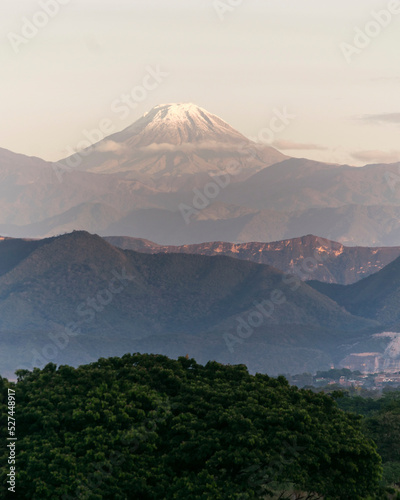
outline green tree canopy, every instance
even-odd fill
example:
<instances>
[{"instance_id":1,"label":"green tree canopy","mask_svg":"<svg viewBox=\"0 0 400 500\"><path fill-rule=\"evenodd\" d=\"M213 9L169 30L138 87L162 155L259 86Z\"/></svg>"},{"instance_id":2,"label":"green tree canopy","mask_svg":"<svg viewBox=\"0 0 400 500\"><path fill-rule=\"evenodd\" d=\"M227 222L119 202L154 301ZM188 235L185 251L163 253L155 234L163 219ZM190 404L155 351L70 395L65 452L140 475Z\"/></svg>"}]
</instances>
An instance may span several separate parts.
<instances>
[{"instance_id":1,"label":"green tree canopy","mask_svg":"<svg viewBox=\"0 0 400 500\"><path fill-rule=\"evenodd\" d=\"M190 359L171 360L164 356L134 354L117 358L101 359L95 363L77 368L49 364L42 370L20 373L16 384L18 452L18 498L41 499L134 499L147 500L184 499L241 500L262 498L277 493L296 491L332 499L359 500L377 491L381 475L380 458L373 443L362 435L360 417L344 413L330 396L291 387L284 377L271 378L266 375L250 375L244 365L228 366L210 362L203 366ZM6 410L3 402L0 435L5 443ZM4 486L6 469L2 468L1 481ZM3 382L3 397L8 385ZM7 463L5 453L1 463Z\"/></svg>"}]
</instances>

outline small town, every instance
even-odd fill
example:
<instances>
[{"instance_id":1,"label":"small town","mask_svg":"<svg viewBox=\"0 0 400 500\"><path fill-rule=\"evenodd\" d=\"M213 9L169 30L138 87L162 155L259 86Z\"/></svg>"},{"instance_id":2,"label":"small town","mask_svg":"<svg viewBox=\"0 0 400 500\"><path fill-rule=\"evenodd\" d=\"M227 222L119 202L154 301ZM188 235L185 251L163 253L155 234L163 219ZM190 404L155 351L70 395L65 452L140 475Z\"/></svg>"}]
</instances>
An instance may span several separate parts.
<instances>
[{"instance_id":1,"label":"small town","mask_svg":"<svg viewBox=\"0 0 400 500\"><path fill-rule=\"evenodd\" d=\"M290 376L286 376L288 380L291 384L301 388L312 388L327 389L328 391L345 389L352 393L360 393L360 395L366 395L367 392L376 391L377 395L382 393L383 390L397 389L400 388L400 372L394 373L387 373L383 372L375 373L363 373L359 371L354 371L345 368L341 369L333 369L326 371L319 371L314 375L306 373Z\"/></svg>"}]
</instances>

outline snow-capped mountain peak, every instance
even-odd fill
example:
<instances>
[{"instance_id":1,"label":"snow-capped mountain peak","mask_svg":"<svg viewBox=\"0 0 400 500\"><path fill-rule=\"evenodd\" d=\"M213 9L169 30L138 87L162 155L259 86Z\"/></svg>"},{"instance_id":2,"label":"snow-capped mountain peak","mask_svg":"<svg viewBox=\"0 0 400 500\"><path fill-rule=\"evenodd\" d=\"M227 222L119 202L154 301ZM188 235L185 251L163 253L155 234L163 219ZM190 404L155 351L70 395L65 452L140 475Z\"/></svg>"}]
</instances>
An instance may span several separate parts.
<instances>
[{"instance_id":1,"label":"snow-capped mountain peak","mask_svg":"<svg viewBox=\"0 0 400 500\"><path fill-rule=\"evenodd\" d=\"M259 147L240 133L219 117L192 103L170 103L157 105L127 128L108 137L93 146L95 154L83 155L80 161L79 169L97 173L118 173L148 183L151 176L153 185L155 179L166 178L167 188L163 184L163 189L178 189L179 185L178 178L186 176L207 176L226 171L233 165L240 166L243 170L242 178L284 159L287 158L273 148L267 146ZM157 180L157 189L161 185Z\"/></svg>"},{"instance_id":2,"label":"snow-capped mountain peak","mask_svg":"<svg viewBox=\"0 0 400 500\"><path fill-rule=\"evenodd\" d=\"M250 141L219 117L192 103L169 103L155 106L129 127L112 138L118 142L128 141L131 146L143 147L153 144L169 144L176 145L200 143L204 144L249 142Z\"/></svg>"}]
</instances>

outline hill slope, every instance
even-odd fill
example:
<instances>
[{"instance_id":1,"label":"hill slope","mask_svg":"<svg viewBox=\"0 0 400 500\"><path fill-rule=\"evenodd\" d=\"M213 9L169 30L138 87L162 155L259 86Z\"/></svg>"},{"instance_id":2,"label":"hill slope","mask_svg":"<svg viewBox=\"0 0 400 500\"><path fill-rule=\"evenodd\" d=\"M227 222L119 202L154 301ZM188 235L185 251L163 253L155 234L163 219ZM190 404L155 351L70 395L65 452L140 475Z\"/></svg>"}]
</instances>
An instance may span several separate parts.
<instances>
[{"instance_id":1,"label":"hill slope","mask_svg":"<svg viewBox=\"0 0 400 500\"><path fill-rule=\"evenodd\" d=\"M396 177L400 163L388 165L369 165L359 168L349 166L323 163L301 158L290 158L260 171L244 182L240 187L232 185L221 194L221 201L228 203L234 203L258 209L269 209L291 211L303 210L315 207L341 207L347 205L374 206L399 206L398 189L392 189L387 177L390 173Z\"/></svg>"},{"instance_id":2,"label":"hill slope","mask_svg":"<svg viewBox=\"0 0 400 500\"><path fill-rule=\"evenodd\" d=\"M400 329L400 258L399 257L378 272L350 286L330 285L317 282L308 283L314 288L329 296L338 303L354 314L358 314L364 317L373 318L377 320L382 324L395 329Z\"/></svg>"},{"instance_id":3,"label":"hill slope","mask_svg":"<svg viewBox=\"0 0 400 500\"><path fill-rule=\"evenodd\" d=\"M217 359L227 362L245 362L253 370L267 370L272 373L285 371L298 372L303 368L315 369L329 365L335 355L335 346L351 336L361 335L365 329L376 331L377 322L352 316L327 297L274 268L223 256L213 257L198 255L160 254L150 255L117 249L99 237L78 231L73 233L48 240L0 277L0 297L1 367L13 370L19 365L42 364L47 360L77 364L101 356L122 354L129 351L159 352L175 356L188 353L200 360Z\"/></svg>"}]
</instances>

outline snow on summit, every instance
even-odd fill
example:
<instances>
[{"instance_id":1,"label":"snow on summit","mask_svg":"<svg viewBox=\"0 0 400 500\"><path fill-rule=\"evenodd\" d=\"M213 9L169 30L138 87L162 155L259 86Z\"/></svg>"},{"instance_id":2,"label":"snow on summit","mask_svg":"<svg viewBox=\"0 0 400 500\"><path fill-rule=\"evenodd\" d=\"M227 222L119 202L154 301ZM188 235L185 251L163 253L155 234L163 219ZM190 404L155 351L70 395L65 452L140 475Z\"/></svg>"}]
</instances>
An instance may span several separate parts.
<instances>
[{"instance_id":1,"label":"snow on summit","mask_svg":"<svg viewBox=\"0 0 400 500\"><path fill-rule=\"evenodd\" d=\"M199 143L211 144L220 143L246 143L250 141L217 116L192 103L169 103L157 105L126 129L111 137L118 142L127 141L131 146L144 147L154 144L166 144L177 145Z\"/></svg>"},{"instance_id":2,"label":"snow on summit","mask_svg":"<svg viewBox=\"0 0 400 500\"><path fill-rule=\"evenodd\" d=\"M167 190L179 189L178 176L185 176L218 174L233 164L241 167L245 175L249 175L286 158L286 157L271 147L265 146L258 147L244 136L219 117L192 103L169 103L155 106L127 128L108 137L94 145L94 153L85 155L80 158L79 169L95 173L115 173L144 182L149 186ZM158 180L163 177L168 178L165 185ZM252 153L246 150L248 145Z\"/></svg>"}]
</instances>

